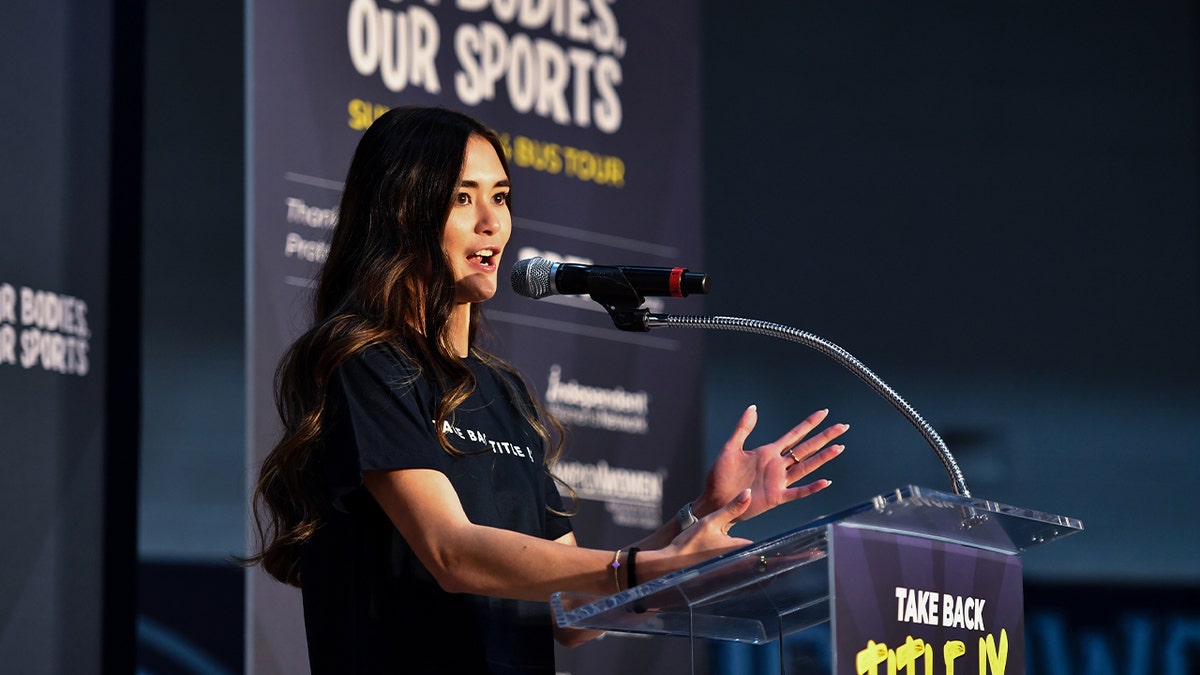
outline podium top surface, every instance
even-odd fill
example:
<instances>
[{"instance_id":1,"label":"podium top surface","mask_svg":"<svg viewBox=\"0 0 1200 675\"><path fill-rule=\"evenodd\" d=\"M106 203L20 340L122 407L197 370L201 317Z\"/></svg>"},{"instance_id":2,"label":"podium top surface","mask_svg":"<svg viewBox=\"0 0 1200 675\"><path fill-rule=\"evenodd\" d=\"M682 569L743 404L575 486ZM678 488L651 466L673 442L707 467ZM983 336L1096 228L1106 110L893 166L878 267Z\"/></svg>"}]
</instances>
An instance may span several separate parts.
<instances>
[{"instance_id":1,"label":"podium top surface","mask_svg":"<svg viewBox=\"0 0 1200 675\"><path fill-rule=\"evenodd\" d=\"M881 495L840 512L822 517L787 532L606 597L575 593L554 593L550 602L559 626L666 635L683 635L759 643L828 620L828 587L829 527L835 525L869 529L928 539L1013 555L1083 530L1082 523L1076 519L910 485Z\"/></svg>"}]
</instances>

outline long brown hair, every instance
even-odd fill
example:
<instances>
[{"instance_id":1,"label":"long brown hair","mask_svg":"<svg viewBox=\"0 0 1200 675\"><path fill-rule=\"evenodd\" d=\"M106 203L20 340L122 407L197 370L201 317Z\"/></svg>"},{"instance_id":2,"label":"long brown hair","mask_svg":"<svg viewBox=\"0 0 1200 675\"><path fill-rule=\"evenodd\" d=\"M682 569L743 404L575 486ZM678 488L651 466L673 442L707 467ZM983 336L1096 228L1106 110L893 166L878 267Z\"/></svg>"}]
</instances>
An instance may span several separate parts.
<instances>
[{"instance_id":1,"label":"long brown hair","mask_svg":"<svg viewBox=\"0 0 1200 675\"><path fill-rule=\"evenodd\" d=\"M254 495L254 514L260 550L244 560L249 564L261 563L266 571L280 581L299 586L299 546L315 532L330 506L318 465L329 414L328 385L338 367L355 354L372 345L385 342L404 349L443 393L436 410L438 430L475 388L474 376L454 351L446 330L455 302L454 279L442 247L442 238L470 136L480 136L493 145L507 175L509 168L497 134L468 116L442 108L408 106L391 110L376 120L361 138L351 162L328 255L320 273L313 303L314 325L287 349L275 373L275 400L284 428L281 438L263 462ZM518 405L547 445L548 465L561 454L561 427L536 403L533 412ZM509 366L474 345L481 313L472 310L469 336L473 352L492 368L515 374ZM458 452L439 434L440 442L448 453Z\"/></svg>"}]
</instances>

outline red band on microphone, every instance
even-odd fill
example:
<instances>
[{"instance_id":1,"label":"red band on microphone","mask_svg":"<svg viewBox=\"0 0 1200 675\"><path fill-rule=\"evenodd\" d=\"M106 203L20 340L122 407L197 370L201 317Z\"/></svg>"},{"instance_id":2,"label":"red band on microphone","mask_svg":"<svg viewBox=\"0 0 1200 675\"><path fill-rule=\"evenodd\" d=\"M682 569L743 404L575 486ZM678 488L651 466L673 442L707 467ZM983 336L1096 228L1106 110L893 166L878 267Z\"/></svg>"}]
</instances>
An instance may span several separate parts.
<instances>
[{"instance_id":1,"label":"red band on microphone","mask_svg":"<svg viewBox=\"0 0 1200 675\"><path fill-rule=\"evenodd\" d=\"M670 271L669 285L669 289L671 297L684 297L681 287L681 282L686 269L681 267L675 267Z\"/></svg>"}]
</instances>

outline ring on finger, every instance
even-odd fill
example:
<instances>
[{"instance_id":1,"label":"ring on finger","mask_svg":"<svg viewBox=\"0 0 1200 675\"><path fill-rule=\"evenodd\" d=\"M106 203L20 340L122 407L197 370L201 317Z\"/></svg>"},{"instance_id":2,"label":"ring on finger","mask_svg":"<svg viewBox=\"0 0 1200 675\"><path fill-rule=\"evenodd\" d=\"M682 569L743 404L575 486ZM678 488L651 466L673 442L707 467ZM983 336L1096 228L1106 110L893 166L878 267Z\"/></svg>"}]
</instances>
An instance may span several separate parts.
<instances>
[{"instance_id":1,"label":"ring on finger","mask_svg":"<svg viewBox=\"0 0 1200 675\"><path fill-rule=\"evenodd\" d=\"M786 454L792 458L793 462L792 467L801 463L801 460L795 455L793 450L789 450Z\"/></svg>"}]
</instances>

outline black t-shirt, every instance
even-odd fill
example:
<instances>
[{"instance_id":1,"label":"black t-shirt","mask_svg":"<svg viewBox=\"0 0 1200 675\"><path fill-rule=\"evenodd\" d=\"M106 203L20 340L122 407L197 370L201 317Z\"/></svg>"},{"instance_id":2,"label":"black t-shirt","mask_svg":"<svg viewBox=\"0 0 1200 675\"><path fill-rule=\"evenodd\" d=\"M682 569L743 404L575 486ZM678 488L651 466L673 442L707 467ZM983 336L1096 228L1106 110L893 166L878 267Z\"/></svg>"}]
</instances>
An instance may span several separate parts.
<instances>
[{"instance_id":1,"label":"black t-shirt","mask_svg":"<svg viewBox=\"0 0 1200 675\"><path fill-rule=\"evenodd\" d=\"M301 550L301 579L310 661L313 673L554 673L553 642L548 604L444 592L362 485L361 471L420 468L439 470L450 480L471 522L554 540L571 531L569 520L546 509L563 510L558 492L544 465L543 443L519 411L532 405L521 387L506 388L500 374L472 356L467 360L478 386L441 431L463 455L451 456L439 445L434 423L440 393L398 350L381 344L365 350L340 367L331 402L332 424L321 454L322 471L336 509Z\"/></svg>"}]
</instances>

